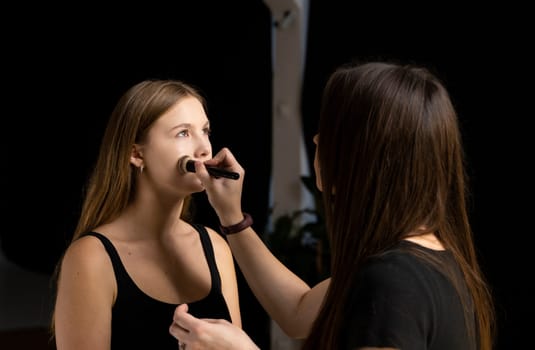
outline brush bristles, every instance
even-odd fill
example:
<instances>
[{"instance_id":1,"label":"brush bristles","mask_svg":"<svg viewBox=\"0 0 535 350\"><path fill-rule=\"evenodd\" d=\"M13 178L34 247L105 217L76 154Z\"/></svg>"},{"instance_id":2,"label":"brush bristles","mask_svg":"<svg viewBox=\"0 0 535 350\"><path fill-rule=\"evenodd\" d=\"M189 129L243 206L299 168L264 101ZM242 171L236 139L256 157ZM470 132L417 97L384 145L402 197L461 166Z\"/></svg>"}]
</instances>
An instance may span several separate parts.
<instances>
[{"instance_id":1,"label":"brush bristles","mask_svg":"<svg viewBox=\"0 0 535 350\"><path fill-rule=\"evenodd\" d=\"M189 171L192 171L191 168L192 165L193 167L193 173L194 171L194 162L192 161L190 161L190 157L188 156L184 156L180 158L178 164L178 168L181 174L185 174Z\"/></svg>"}]
</instances>

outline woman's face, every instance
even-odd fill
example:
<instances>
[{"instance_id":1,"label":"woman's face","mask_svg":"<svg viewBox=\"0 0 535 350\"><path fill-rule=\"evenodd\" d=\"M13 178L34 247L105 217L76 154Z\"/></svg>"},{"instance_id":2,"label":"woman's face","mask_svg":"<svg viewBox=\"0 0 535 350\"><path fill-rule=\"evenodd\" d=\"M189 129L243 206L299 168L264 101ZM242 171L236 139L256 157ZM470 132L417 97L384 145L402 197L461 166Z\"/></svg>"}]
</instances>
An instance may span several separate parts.
<instances>
[{"instance_id":1,"label":"woman's face","mask_svg":"<svg viewBox=\"0 0 535 350\"><path fill-rule=\"evenodd\" d=\"M314 169L316 177L316 185L318 189L318 190L322 191L322 184L320 174L320 167L318 157L318 150L317 146L318 144L319 134L317 134L313 137L313 141L316 146L314 160Z\"/></svg>"},{"instance_id":2,"label":"woman's face","mask_svg":"<svg viewBox=\"0 0 535 350\"><path fill-rule=\"evenodd\" d=\"M210 140L210 124L208 118L200 101L194 97L189 96L181 99L165 113L155 121L148 132L146 142L140 145L147 170L155 183L160 187L180 187L189 192L197 192L205 189L197 178L190 173L180 174L178 162L184 156L188 156L193 159L203 161L210 159L212 155L212 148Z\"/></svg>"}]
</instances>

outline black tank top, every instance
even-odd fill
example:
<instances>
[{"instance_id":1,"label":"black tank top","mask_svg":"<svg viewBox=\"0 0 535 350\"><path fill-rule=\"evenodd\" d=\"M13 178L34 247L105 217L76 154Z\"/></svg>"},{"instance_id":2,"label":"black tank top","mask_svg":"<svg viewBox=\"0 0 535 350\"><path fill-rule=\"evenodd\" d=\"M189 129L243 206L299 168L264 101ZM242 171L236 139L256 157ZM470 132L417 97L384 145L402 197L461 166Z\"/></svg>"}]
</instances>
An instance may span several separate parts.
<instances>
[{"instance_id":1,"label":"black tank top","mask_svg":"<svg viewBox=\"0 0 535 350\"><path fill-rule=\"evenodd\" d=\"M112 310L112 330L111 349L178 349L178 342L169 332L169 328L172 322L174 312L178 304L170 304L152 298L140 290L128 274L120 259L119 254L109 239L97 232L88 232L80 237L91 235L97 237L103 244L112 262L118 288L116 301ZM208 295L203 299L194 302L188 303L189 311L192 315L202 318L222 318L231 322L230 314L225 300L221 291L221 282L219 272L217 268L212 244L205 227L197 224L191 224L199 233L203 248L210 272L212 284Z\"/></svg>"}]
</instances>

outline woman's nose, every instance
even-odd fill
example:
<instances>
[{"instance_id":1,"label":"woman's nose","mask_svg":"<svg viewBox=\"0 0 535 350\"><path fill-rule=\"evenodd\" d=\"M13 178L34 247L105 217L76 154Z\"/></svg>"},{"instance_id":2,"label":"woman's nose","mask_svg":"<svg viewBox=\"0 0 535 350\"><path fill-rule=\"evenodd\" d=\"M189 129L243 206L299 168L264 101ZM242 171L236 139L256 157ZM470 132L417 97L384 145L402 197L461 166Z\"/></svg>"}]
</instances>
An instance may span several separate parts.
<instances>
[{"instance_id":1,"label":"woman's nose","mask_svg":"<svg viewBox=\"0 0 535 350\"><path fill-rule=\"evenodd\" d=\"M195 158L198 158L211 157L211 153L212 149L210 140L206 137L200 137L196 146L194 154Z\"/></svg>"}]
</instances>

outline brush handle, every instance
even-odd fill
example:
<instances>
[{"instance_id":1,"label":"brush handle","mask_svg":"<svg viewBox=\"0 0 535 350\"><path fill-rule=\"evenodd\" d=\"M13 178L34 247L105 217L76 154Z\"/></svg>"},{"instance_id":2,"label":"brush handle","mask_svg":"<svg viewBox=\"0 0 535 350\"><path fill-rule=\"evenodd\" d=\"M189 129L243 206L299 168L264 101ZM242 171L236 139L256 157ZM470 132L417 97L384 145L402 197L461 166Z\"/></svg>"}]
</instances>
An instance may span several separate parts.
<instances>
[{"instance_id":1,"label":"brush handle","mask_svg":"<svg viewBox=\"0 0 535 350\"><path fill-rule=\"evenodd\" d=\"M239 179L239 173L229 171L213 166L206 166L208 173L212 176L217 178L220 177L232 179L236 180ZM188 160L186 163L185 167L188 172L195 172L195 162L192 160Z\"/></svg>"}]
</instances>

